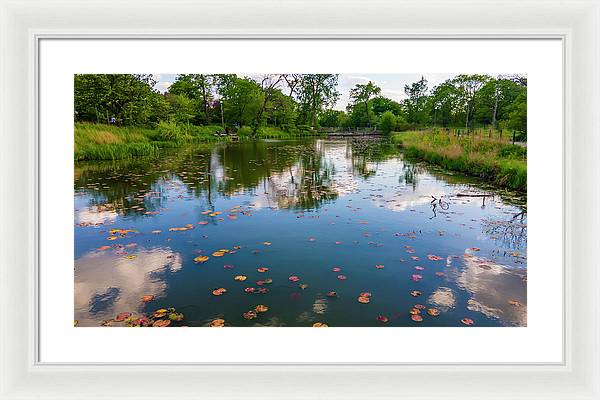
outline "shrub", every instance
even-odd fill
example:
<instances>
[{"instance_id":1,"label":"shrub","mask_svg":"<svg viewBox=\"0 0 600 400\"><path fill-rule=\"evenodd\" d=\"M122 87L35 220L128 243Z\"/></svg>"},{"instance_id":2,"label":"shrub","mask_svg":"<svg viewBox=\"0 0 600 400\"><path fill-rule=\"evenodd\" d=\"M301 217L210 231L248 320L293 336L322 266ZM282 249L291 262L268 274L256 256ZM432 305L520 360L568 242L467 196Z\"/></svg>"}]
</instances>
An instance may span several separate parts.
<instances>
[{"instance_id":1,"label":"shrub","mask_svg":"<svg viewBox=\"0 0 600 400\"><path fill-rule=\"evenodd\" d=\"M386 134L390 134L395 127L396 125L396 118L394 114L390 111L385 111L380 117L378 127L382 132Z\"/></svg>"},{"instance_id":2,"label":"shrub","mask_svg":"<svg viewBox=\"0 0 600 400\"><path fill-rule=\"evenodd\" d=\"M160 121L156 129L157 131L157 136L158 140L165 141L173 141L178 142L183 140L183 134L182 130L180 126L173 122L168 122Z\"/></svg>"},{"instance_id":3,"label":"shrub","mask_svg":"<svg viewBox=\"0 0 600 400\"><path fill-rule=\"evenodd\" d=\"M252 128L248 126L243 126L238 129L237 134L242 137L247 137L252 135Z\"/></svg>"}]
</instances>

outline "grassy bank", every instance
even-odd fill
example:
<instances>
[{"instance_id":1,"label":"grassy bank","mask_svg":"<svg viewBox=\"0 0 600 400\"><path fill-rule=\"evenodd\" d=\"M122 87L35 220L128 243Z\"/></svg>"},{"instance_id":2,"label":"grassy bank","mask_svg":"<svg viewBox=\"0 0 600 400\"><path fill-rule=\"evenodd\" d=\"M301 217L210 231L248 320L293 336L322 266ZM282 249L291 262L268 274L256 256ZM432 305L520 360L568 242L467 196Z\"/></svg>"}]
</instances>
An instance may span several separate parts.
<instances>
[{"instance_id":1,"label":"grassy bank","mask_svg":"<svg viewBox=\"0 0 600 400\"><path fill-rule=\"evenodd\" d=\"M219 125L196 126L188 125L178 125L161 122L156 129L151 129L135 127L121 127L110 125L86 123L75 123L74 132L74 157L75 161L84 160L106 160L123 159L142 156L155 156L159 154L161 148L170 148L192 143L226 142L232 140L232 136L219 136L214 133L224 131ZM287 132L275 127L259 127L256 137L260 138L283 139L297 137L311 136L313 134L305 130L293 129ZM247 127L243 127L238 131L240 140L248 140L253 139L252 130Z\"/></svg>"},{"instance_id":2,"label":"grassy bank","mask_svg":"<svg viewBox=\"0 0 600 400\"><path fill-rule=\"evenodd\" d=\"M499 186L526 192L527 188L527 171L526 148L501 140L475 135L459 137L441 132L423 131L410 131L392 134L392 141L401 145L405 150L407 156L417 158L443 167L447 169L483 178L489 182Z\"/></svg>"}]
</instances>

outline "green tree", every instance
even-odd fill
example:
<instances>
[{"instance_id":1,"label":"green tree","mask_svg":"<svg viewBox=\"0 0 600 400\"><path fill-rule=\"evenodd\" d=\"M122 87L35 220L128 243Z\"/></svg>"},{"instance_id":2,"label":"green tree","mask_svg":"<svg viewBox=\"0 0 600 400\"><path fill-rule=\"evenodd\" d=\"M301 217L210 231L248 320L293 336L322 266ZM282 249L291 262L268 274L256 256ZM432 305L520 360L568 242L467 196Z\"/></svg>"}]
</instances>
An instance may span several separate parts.
<instances>
[{"instance_id":1,"label":"green tree","mask_svg":"<svg viewBox=\"0 0 600 400\"><path fill-rule=\"evenodd\" d=\"M422 124L427 122L427 101L428 81L422 76L420 80L409 85L405 85L404 89L405 93L408 97L404 102L407 116L407 120L409 123Z\"/></svg>"},{"instance_id":2,"label":"green tree","mask_svg":"<svg viewBox=\"0 0 600 400\"><path fill-rule=\"evenodd\" d=\"M346 118L346 114L342 111L330 109L325 111L320 115L319 120L319 125L325 127L341 127L344 119Z\"/></svg>"},{"instance_id":3,"label":"green tree","mask_svg":"<svg viewBox=\"0 0 600 400\"><path fill-rule=\"evenodd\" d=\"M170 106L170 113L175 122L180 123L189 124L194 117L194 112L195 106L193 101L184 94L177 95L179 94L167 93L166 98Z\"/></svg>"},{"instance_id":4,"label":"green tree","mask_svg":"<svg viewBox=\"0 0 600 400\"><path fill-rule=\"evenodd\" d=\"M285 94L280 90L276 90L273 95L267 108L268 117L267 120L270 121L273 126L279 126L284 125L289 126L294 125L297 117L296 110L296 105L293 98Z\"/></svg>"},{"instance_id":5,"label":"green tree","mask_svg":"<svg viewBox=\"0 0 600 400\"><path fill-rule=\"evenodd\" d=\"M113 117L119 125L147 125L152 123L154 111L151 106L158 104L162 107L164 105L159 98L159 94L153 90L156 82L151 74L87 74L83 75L75 75L74 80L75 91L74 102L76 120L103 122L109 123Z\"/></svg>"},{"instance_id":6,"label":"green tree","mask_svg":"<svg viewBox=\"0 0 600 400\"><path fill-rule=\"evenodd\" d=\"M527 134L527 99L526 92L521 92L515 100L510 106L506 122L506 124L509 129L513 129L524 134Z\"/></svg>"},{"instance_id":7,"label":"green tree","mask_svg":"<svg viewBox=\"0 0 600 400\"><path fill-rule=\"evenodd\" d=\"M390 134L395 128L396 124L396 116L390 111L386 111L380 116L379 121L379 128L382 132L386 134Z\"/></svg>"},{"instance_id":8,"label":"green tree","mask_svg":"<svg viewBox=\"0 0 600 400\"><path fill-rule=\"evenodd\" d=\"M219 93L222 97L225 117L227 122L238 124L240 126L251 124L257 112L262 100L261 88L256 81L248 78L239 78L237 77L227 80L226 84L222 84L226 81L221 80L221 86L219 86Z\"/></svg>"},{"instance_id":9,"label":"green tree","mask_svg":"<svg viewBox=\"0 0 600 400\"><path fill-rule=\"evenodd\" d=\"M456 89L452 83L447 81L433 88L428 100L430 110L429 112L433 125L439 124L443 126L448 126L454 122L454 117L456 109L457 93Z\"/></svg>"},{"instance_id":10,"label":"green tree","mask_svg":"<svg viewBox=\"0 0 600 400\"><path fill-rule=\"evenodd\" d=\"M211 114L210 116L211 105L214 99L213 92L215 82L213 75L199 74L182 74L177 76L176 81L169 87L169 92L175 94L182 94L193 100L198 104L199 114L198 119L201 124L209 124L211 121Z\"/></svg>"},{"instance_id":11,"label":"green tree","mask_svg":"<svg viewBox=\"0 0 600 400\"><path fill-rule=\"evenodd\" d=\"M258 111L257 111L253 126L253 135L256 135L258 128L262 122L264 113L273 97L275 96L276 91L278 91L278 87L283 79L283 75L279 74L267 74L262 76L259 85L262 99L259 103Z\"/></svg>"},{"instance_id":12,"label":"green tree","mask_svg":"<svg viewBox=\"0 0 600 400\"><path fill-rule=\"evenodd\" d=\"M318 114L324 109L333 106L341 94L337 90L338 78L338 74L304 74L296 78L299 80L294 89L298 100L300 104L301 112L304 117L313 129L316 127Z\"/></svg>"},{"instance_id":13,"label":"green tree","mask_svg":"<svg viewBox=\"0 0 600 400\"><path fill-rule=\"evenodd\" d=\"M486 75L480 75L476 74L472 75L466 75L462 74L454 78L452 82L456 89L457 93L457 106L463 110L465 119L464 120L465 128L469 130L473 113L474 115L475 101L476 97L479 91L491 78Z\"/></svg>"},{"instance_id":14,"label":"green tree","mask_svg":"<svg viewBox=\"0 0 600 400\"><path fill-rule=\"evenodd\" d=\"M363 104L366 113L367 125L370 126L371 120L369 114L369 101L372 97L377 95L381 93L381 88L377 86L370 80L367 84L358 84L350 90L350 99L353 101L354 105L359 104Z\"/></svg>"},{"instance_id":15,"label":"green tree","mask_svg":"<svg viewBox=\"0 0 600 400\"><path fill-rule=\"evenodd\" d=\"M379 116L385 112L388 111L392 112L395 116L399 116L403 115L403 112L401 104L395 101L388 98L382 96L378 96L371 100L371 107L374 114L375 115Z\"/></svg>"}]
</instances>

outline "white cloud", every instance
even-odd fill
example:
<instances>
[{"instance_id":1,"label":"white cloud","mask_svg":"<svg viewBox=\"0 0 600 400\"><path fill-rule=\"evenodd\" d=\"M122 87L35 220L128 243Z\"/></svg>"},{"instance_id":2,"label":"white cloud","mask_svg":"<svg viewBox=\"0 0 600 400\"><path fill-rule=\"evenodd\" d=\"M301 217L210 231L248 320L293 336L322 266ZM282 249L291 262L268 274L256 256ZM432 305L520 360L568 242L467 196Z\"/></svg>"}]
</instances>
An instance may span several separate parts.
<instances>
[{"instance_id":1,"label":"white cloud","mask_svg":"<svg viewBox=\"0 0 600 400\"><path fill-rule=\"evenodd\" d=\"M172 84L172 82L171 82L161 81L163 82L158 82L155 87L155 89L156 89L162 93L165 93Z\"/></svg>"}]
</instances>

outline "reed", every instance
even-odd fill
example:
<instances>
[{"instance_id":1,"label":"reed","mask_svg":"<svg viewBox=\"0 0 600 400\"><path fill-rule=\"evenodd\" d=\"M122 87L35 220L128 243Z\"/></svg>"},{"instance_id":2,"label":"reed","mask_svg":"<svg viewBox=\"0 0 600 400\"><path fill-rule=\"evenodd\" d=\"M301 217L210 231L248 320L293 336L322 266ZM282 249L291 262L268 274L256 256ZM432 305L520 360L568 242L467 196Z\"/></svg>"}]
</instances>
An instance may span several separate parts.
<instances>
[{"instance_id":1,"label":"reed","mask_svg":"<svg viewBox=\"0 0 600 400\"><path fill-rule=\"evenodd\" d=\"M495 139L484 136L470 135L456 136L449 134L431 131L408 131L392 135L392 141L401 145L407 156L417 158L443 167L447 169L479 177L499 186L525 192L527 188L527 169L526 148L512 144L505 139Z\"/></svg>"}]
</instances>

